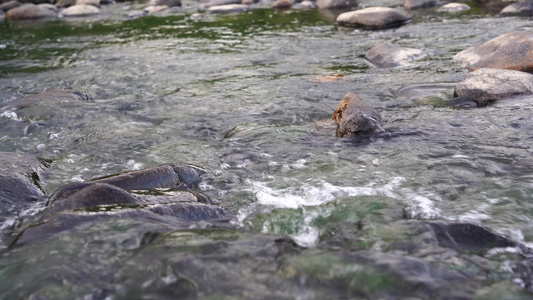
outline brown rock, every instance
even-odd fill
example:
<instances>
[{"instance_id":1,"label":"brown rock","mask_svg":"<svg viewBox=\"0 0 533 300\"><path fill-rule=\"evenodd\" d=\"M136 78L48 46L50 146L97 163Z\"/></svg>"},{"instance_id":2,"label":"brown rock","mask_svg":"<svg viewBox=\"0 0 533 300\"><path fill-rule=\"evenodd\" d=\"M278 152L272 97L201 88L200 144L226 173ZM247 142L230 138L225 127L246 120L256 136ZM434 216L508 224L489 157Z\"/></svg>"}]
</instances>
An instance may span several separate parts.
<instances>
[{"instance_id":1,"label":"brown rock","mask_svg":"<svg viewBox=\"0 0 533 300\"><path fill-rule=\"evenodd\" d=\"M64 10L60 13L60 16L65 17L81 17L93 15L101 13L100 9L94 6L90 5L86 5L82 4L83 5L75 5L68 8Z\"/></svg>"},{"instance_id":2,"label":"brown rock","mask_svg":"<svg viewBox=\"0 0 533 300\"><path fill-rule=\"evenodd\" d=\"M338 125L336 132L336 137L343 137L349 134L355 133L358 134L373 131L381 127L381 117L376 110L364 102L356 95L352 93L348 93L341 101L337 107L332 118Z\"/></svg>"},{"instance_id":3,"label":"brown rock","mask_svg":"<svg viewBox=\"0 0 533 300\"><path fill-rule=\"evenodd\" d=\"M271 6L272 8L277 9L287 9L292 7L292 2L289 0L276 0Z\"/></svg>"},{"instance_id":4,"label":"brown rock","mask_svg":"<svg viewBox=\"0 0 533 300\"><path fill-rule=\"evenodd\" d=\"M5 19L12 20L37 19L57 17L55 13L47 9L38 6L34 4L24 4L8 11L5 15Z\"/></svg>"},{"instance_id":5,"label":"brown rock","mask_svg":"<svg viewBox=\"0 0 533 300\"><path fill-rule=\"evenodd\" d=\"M497 37L482 44L465 50L460 52L454 56L454 61L459 62L470 70L476 70L482 68L489 68L506 69L524 71L533 71L533 33L524 31L515 31Z\"/></svg>"}]
</instances>

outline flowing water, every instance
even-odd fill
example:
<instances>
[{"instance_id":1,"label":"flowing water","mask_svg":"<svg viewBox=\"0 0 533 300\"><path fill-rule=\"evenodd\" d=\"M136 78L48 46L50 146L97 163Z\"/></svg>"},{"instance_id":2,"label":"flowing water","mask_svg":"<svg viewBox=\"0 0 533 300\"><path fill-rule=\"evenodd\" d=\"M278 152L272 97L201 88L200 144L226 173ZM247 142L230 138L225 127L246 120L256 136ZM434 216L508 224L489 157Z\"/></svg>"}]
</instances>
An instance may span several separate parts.
<instances>
[{"instance_id":1,"label":"flowing water","mask_svg":"<svg viewBox=\"0 0 533 300\"><path fill-rule=\"evenodd\" d=\"M533 186L531 144L533 137L533 96L508 99L483 108L452 105L454 83L461 81L467 72L451 60L457 52L513 30L533 30L530 19L500 18L472 3L472 11L452 15L429 9L416 11L411 23L399 28L375 31L341 27L334 23L335 13L306 10L275 11L264 7L241 14L193 16L195 3L187 9L171 10L161 15L127 19L128 11L143 4L118 4L103 7L103 16L82 19L0 23L0 106L17 98L55 88L81 91L92 95L93 101L45 102L24 110L23 115L5 111L0 118L0 151L30 153L50 161L49 177L44 179L47 194L70 182L168 163L191 163L208 169L199 189L236 214L231 223L250 239L287 234L301 247L319 247L322 230L336 220L337 208L347 203L364 209L367 201L392 206L384 218L401 218L453 220L481 224L509 238L526 243L533 241ZM317 132L313 122L331 117L338 102L351 91L382 113L384 131L372 137L340 139ZM74 237L62 244L62 258L46 258L53 265L79 253L98 256L100 279L88 275L87 282L105 281L114 264L127 254L129 249L109 245L125 245L127 230L116 224L103 230L109 243L100 244ZM364 53L381 40L425 51L425 57L396 68L378 69L365 60ZM59 251L48 244L2 264L21 267L24 260L47 253L51 257ZM215 232L199 236L176 232L166 239L185 239L186 234L192 249L169 250L184 256ZM16 283L31 289L43 278L19 271ZM320 82L319 77L342 73L343 80ZM70 293L86 293L91 286L66 289ZM9 281L15 273L3 272L0 281ZM124 273L134 269L135 259L130 259ZM242 250L234 245L226 259ZM320 297L299 291L300 298ZM141 265L152 258L143 256L136 262ZM396 92L399 88L416 86L404 93ZM153 253L166 253L161 244ZM171 273L163 280L176 281ZM31 214L43 205L37 204ZM242 298L255 298L244 293ZM75 268L91 268L82 264Z\"/></svg>"}]
</instances>

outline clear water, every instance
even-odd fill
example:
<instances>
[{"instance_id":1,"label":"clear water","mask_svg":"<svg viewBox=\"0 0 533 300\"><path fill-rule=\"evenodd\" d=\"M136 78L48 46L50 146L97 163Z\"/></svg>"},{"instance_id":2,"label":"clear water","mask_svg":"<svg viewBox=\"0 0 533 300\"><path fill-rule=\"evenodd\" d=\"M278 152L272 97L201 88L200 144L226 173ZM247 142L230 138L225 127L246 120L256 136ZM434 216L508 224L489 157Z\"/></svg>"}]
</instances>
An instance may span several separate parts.
<instances>
[{"instance_id":1,"label":"clear water","mask_svg":"<svg viewBox=\"0 0 533 300\"><path fill-rule=\"evenodd\" d=\"M466 72L451 60L457 52L513 30L533 30L530 19L497 18L471 3L474 9L467 13L449 14L427 10L417 11L411 23L400 28L375 31L338 27L334 21L335 13L312 10L275 11L264 8L241 14L207 15L200 19L192 18L193 9L172 10L161 15L128 20L128 11L143 5L119 4L103 8L104 14L96 18L20 23L0 22L0 106L20 97L54 88L82 91L91 94L94 100L89 102L41 103L16 115L5 113L0 117L0 150L27 152L51 160L50 177L44 180L48 193L70 182L167 163L191 163L202 166L209 171L199 188L237 214L233 223L256 233L290 235L300 246L315 247L319 242L320 226L315 220L327 218L333 211L332 205L349 198L377 197L403 207L408 218L458 220L481 224L506 236L525 242L533 242L533 187L531 142L533 138L533 97L509 99L484 108L460 108L450 105L454 84L464 78ZM338 102L350 91L381 112L386 132L370 139L337 139L315 132L314 121L330 118ZM428 55L423 59L398 68L378 69L365 60L364 55L375 43L389 41L402 46L421 49ZM414 96L394 97L394 91L403 86L418 86ZM341 73L345 80L321 83L317 78ZM115 249L116 257L101 257L110 265L127 252ZM417 99L429 85L433 87L430 98ZM87 253L98 245L72 244ZM118 231L109 233L109 239L121 240ZM283 215L294 216L289 222Z\"/></svg>"}]
</instances>

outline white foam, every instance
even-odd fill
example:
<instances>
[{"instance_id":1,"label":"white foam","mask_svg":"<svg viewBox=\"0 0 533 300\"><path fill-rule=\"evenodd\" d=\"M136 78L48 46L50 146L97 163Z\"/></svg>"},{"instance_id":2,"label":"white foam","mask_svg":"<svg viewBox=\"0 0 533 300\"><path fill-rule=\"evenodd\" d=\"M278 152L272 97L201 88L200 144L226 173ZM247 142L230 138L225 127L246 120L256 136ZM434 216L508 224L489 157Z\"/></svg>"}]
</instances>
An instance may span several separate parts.
<instances>
[{"instance_id":1,"label":"white foam","mask_svg":"<svg viewBox=\"0 0 533 300\"><path fill-rule=\"evenodd\" d=\"M14 111L6 111L2 113L1 112L0 116L17 121L22 121Z\"/></svg>"}]
</instances>

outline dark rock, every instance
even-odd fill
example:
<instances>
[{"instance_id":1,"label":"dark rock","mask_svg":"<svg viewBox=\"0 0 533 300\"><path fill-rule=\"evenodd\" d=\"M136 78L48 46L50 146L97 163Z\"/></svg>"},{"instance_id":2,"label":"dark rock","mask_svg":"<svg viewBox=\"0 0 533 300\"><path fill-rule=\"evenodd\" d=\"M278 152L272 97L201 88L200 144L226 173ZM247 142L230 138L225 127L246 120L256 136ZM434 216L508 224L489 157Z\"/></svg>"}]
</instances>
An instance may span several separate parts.
<instances>
[{"instance_id":1,"label":"dark rock","mask_svg":"<svg viewBox=\"0 0 533 300\"><path fill-rule=\"evenodd\" d=\"M358 134L373 131L380 128L382 120L378 112L373 108L361 100L357 95L350 93L343 98L337 107L332 118L338 125L336 132L336 137L343 137L347 135L355 133Z\"/></svg>"},{"instance_id":2,"label":"dark rock","mask_svg":"<svg viewBox=\"0 0 533 300\"><path fill-rule=\"evenodd\" d=\"M82 17L89 16L97 14L100 14L100 9L96 7L95 6L82 4L83 5L77 5L71 6L61 11L59 15L61 17Z\"/></svg>"},{"instance_id":3,"label":"dark rock","mask_svg":"<svg viewBox=\"0 0 533 300\"><path fill-rule=\"evenodd\" d=\"M410 10L415 9L430 7L432 7L438 5L438 0L405 0L404 5L405 8Z\"/></svg>"},{"instance_id":4,"label":"dark rock","mask_svg":"<svg viewBox=\"0 0 533 300\"><path fill-rule=\"evenodd\" d=\"M55 13L47 9L38 6L34 4L24 4L12 9L5 13L5 19L12 20L38 19L48 18L52 18L57 17Z\"/></svg>"},{"instance_id":5,"label":"dark rock","mask_svg":"<svg viewBox=\"0 0 533 300\"><path fill-rule=\"evenodd\" d=\"M316 2L316 6L320 9L327 9L344 8L348 8L357 7L357 0L317 0Z\"/></svg>"},{"instance_id":6,"label":"dark rock","mask_svg":"<svg viewBox=\"0 0 533 300\"><path fill-rule=\"evenodd\" d=\"M507 17L508 16L532 16L533 14L533 1L529 0L521 0L517 2L505 7L499 14L501 16Z\"/></svg>"},{"instance_id":7,"label":"dark rock","mask_svg":"<svg viewBox=\"0 0 533 300\"><path fill-rule=\"evenodd\" d=\"M150 6L169 6L167 7L181 6L181 1L179 0L150 0L147 5Z\"/></svg>"},{"instance_id":8,"label":"dark rock","mask_svg":"<svg viewBox=\"0 0 533 300\"><path fill-rule=\"evenodd\" d=\"M371 29L376 29L400 26L407 23L411 18L409 14L404 10L399 8L379 7L372 7L343 13L338 16L336 20L340 25L349 25L360 26Z\"/></svg>"},{"instance_id":9,"label":"dark rock","mask_svg":"<svg viewBox=\"0 0 533 300\"><path fill-rule=\"evenodd\" d=\"M465 11L470 9L470 6L466 4L462 3L458 3L452 2L454 3L449 3L440 7L437 11L443 12L454 13L462 11Z\"/></svg>"},{"instance_id":10,"label":"dark rock","mask_svg":"<svg viewBox=\"0 0 533 300\"><path fill-rule=\"evenodd\" d=\"M369 50L366 54L366 58L372 63L381 68L384 68L400 66L403 62L415 60L423 57L422 50L410 48L406 48L402 47L386 42L381 43L377 44Z\"/></svg>"},{"instance_id":11,"label":"dark rock","mask_svg":"<svg viewBox=\"0 0 533 300\"><path fill-rule=\"evenodd\" d=\"M14 8L18 7L22 5L21 3L15 0L13 0L0 4L0 10L6 12Z\"/></svg>"},{"instance_id":12,"label":"dark rock","mask_svg":"<svg viewBox=\"0 0 533 300\"><path fill-rule=\"evenodd\" d=\"M289 0L277 0L273 3L272 3L271 7L275 9L288 9L292 7L292 2Z\"/></svg>"},{"instance_id":13,"label":"dark rock","mask_svg":"<svg viewBox=\"0 0 533 300\"><path fill-rule=\"evenodd\" d=\"M460 52L454 56L454 60L460 63L470 70L476 70L480 68L488 68L507 69L523 71L533 71L533 33L524 31L515 31L497 37L480 45L470 48Z\"/></svg>"},{"instance_id":14,"label":"dark rock","mask_svg":"<svg viewBox=\"0 0 533 300\"><path fill-rule=\"evenodd\" d=\"M474 0L474 2L479 4L484 8L490 11L497 12L501 11L501 10L507 6L508 6L510 1L506 0Z\"/></svg>"},{"instance_id":15,"label":"dark rock","mask_svg":"<svg viewBox=\"0 0 533 300\"><path fill-rule=\"evenodd\" d=\"M528 95L533 93L533 75L524 72L509 70L498 69L482 68L468 74L465 80L457 85L455 89L455 96L464 97L471 99L477 103L482 105L505 98L517 95Z\"/></svg>"}]
</instances>

